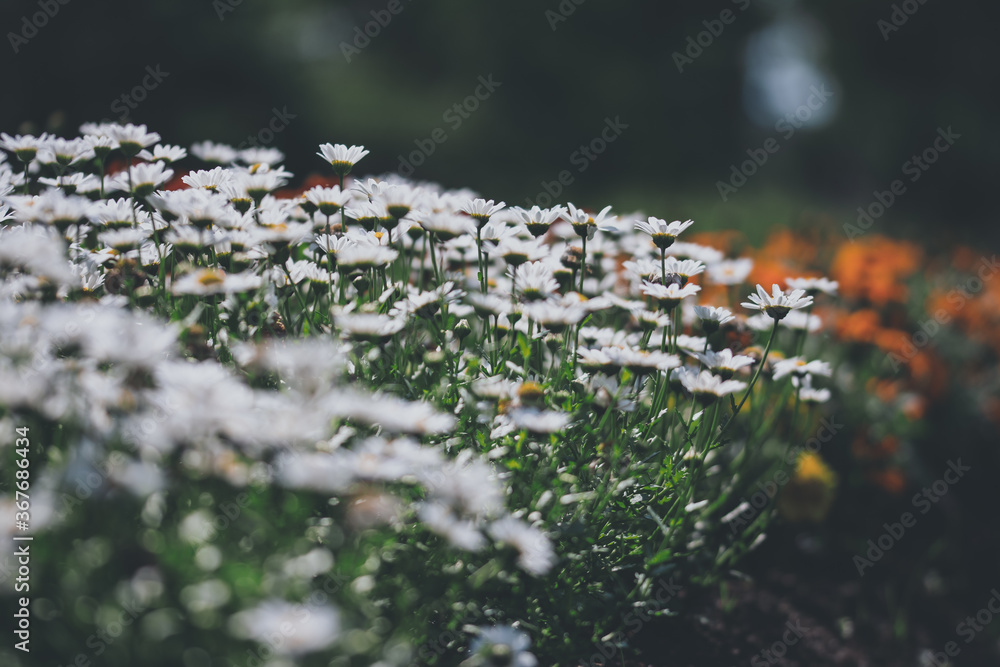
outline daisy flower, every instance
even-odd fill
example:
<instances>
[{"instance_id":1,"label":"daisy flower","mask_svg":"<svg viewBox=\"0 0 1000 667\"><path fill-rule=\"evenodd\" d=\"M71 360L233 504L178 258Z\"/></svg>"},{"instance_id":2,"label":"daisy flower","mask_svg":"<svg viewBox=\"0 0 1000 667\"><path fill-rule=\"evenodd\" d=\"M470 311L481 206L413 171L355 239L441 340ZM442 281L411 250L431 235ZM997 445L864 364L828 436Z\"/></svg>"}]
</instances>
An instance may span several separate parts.
<instances>
[{"instance_id":1,"label":"daisy flower","mask_svg":"<svg viewBox=\"0 0 1000 667\"><path fill-rule=\"evenodd\" d=\"M774 362L772 375L773 379L777 380L789 375L801 377L809 375L820 375L828 377L832 376L832 367L828 362L820 360L807 361L802 357L792 357Z\"/></svg>"},{"instance_id":2,"label":"daisy flower","mask_svg":"<svg viewBox=\"0 0 1000 667\"><path fill-rule=\"evenodd\" d=\"M819 330L822 326L822 321L820 317L814 314L810 314L800 311L791 311L781 323L786 328L797 330L805 330L811 333Z\"/></svg>"},{"instance_id":3,"label":"daisy flower","mask_svg":"<svg viewBox=\"0 0 1000 667\"><path fill-rule=\"evenodd\" d=\"M143 150L136 156L148 162L162 161L169 164L181 160L187 156L187 151L181 146L157 144L151 153L149 150Z\"/></svg>"},{"instance_id":4,"label":"daisy flower","mask_svg":"<svg viewBox=\"0 0 1000 667\"><path fill-rule=\"evenodd\" d=\"M596 216L591 216L588 212L577 208L573 203L567 203L567 209L561 212L562 217L570 223L575 233L581 238L592 239L597 231L602 225L606 219L612 207L608 206L601 210Z\"/></svg>"},{"instance_id":5,"label":"daisy flower","mask_svg":"<svg viewBox=\"0 0 1000 667\"><path fill-rule=\"evenodd\" d=\"M251 147L239 151L236 158L247 165L264 165L273 166L283 162L285 155L279 150L272 147Z\"/></svg>"},{"instance_id":6,"label":"daisy flower","mask_svg":"<svg viewBox=\"0 0 1000 667\"><path fill-rule=\"evenodd\" d=\"M342 178L348 174L358 162L370 152L362 146L354 146L348 147L342 144L335 145L327 143L320 145L320 150L317 154L331 164L335 173Z\"/></svg>"},{"instance_id":7,"label":"daisy flower","mask_svg":"<svg viewBox=\"0 0 1000 667\"><path fill-rule=\"evenodd\" d=\"M95 157L102 162L105 160L112 150L118 148L118 142L109 136L105 135L86 135L83 138L90 151L94 153Z\"/></svg>"},{"instance_id":8,"label":"daisy flower","mask_svg":"<svg viewBox=\"0 0 1000 667\"><path fill-rule=\"evenodd\" d=\"M209 141L205 141L191 145L191 153L200 159L205 162L223 165L232 164L237 158L237 151L232 147L224 144L216 143Z\"/></svg>"},{"instance_id":9,"label":"daisy flower","mask_svg":"<svg viewBox=\"0 0 1000 667\"><path fill-rule=\"evenodd\" d=\"M812 383L812 375L806 375L800 378L796 376L791 377L793 386L797 388L799 399L804 402L809 403L826 403L831 397L831 390L823 388L813 388Z\"/></svg>"},{"instance_id":10,"label":"daisy flower","mask_svg":"<svg viewBox=\"0 0 1000 667\"><path fill-rule=\"evenodd\" d=\"M155 132L148 132L146 125L139 125L127 124L125 125L115 125L110 128L110 137L117 141L122 152L127 158L135 157L143 149L160 141L160 135Z\"/></svg>"},{"instance_id":11,"label":"daisy flower","mask_svg":"<svg viewBox=\"0 0 1000 667\"><path fill-rule=\"evenodd\" d=\"M233 177L230 171L221 167L216 167L210 170L202 170L192 171L182 177L182 182L192 188L205 189L216 193L220 187L230 182Z\"/></svg>"},{"instance_id":12,"label":"daisy flower","mask_svg":"<svg viewBox=\"0 0 1000 667\"><path fill-rule=\"evenodd\" d=\"M722 325L734 320L735 316L728 309L719 307L695 306L694 311L697 318L701 321L702 329L708 334L712 333L718 330Z\"/></svg>"},{"instance_id":13,"label":"daisy flower","mask_svg":"<svg viewBox=\"0 0 1000 667\"><path fill-rule=\"evenodd\" d=\"M141 229L123 228L101 232L98 236L99 241L106 246L123 253L131 250L135 250L147 240L148 234Z\"/></svg>"},{"instance_id":14,"label":"daisy flower","mask_svg":"<svg viewBox=\"0 0 1000 667\"><path fill-rule=\"evenodd\" d=\"M525 570L535 576L541 576L549 572L555 564L556 558L549 540L540 530L512 517L506 517L492 523L487 531L495 541L512 547L519 553L518 564Z\"/></svg>"},{"instance_id":15,"label":"daisy flower","mask_svg":"<svg viewBox=\"0 0 1000 667\"><path fill-rule=\"evenodd\" d=\"M493 257L499 257L512 267L518 267L527 262L540 260L547 256L549 249L535 240L527 241L514 237L506 237L489 253Z\"/></svg>"},{"instance_id":16,"label":"daisy flower","mask_svg":"<svg viewBox=\"0 0 1000 667\"><path fill-rule=\"evenodd\" d=\"M693 276L701 274L705 269L704 263L698 260L690 259L686 259L680 260L675 257L667 257L665 260L665 270L666 274L673 274L681 277L684 284Z\"/></svg>"},{"instance_id":17,"label":"daisy flower","mask_svg":"<svg viewBox=\"0 0 1000 667\"><path fill-rule=\"evenodd\" d=\"M390 215L398 222L408 215L413 210L421 207L424 198L423 191L405 184L390 184L384 188L381 197Z\"/></svg>"},{"instance_id":18,"label":"daisy flower","mask_svg":"<svg viewBox=\"0 0 1000 667\"><path fill-rule=\"evenodd\" d=\"M810 295L815 295L821 292L832 297L836 295L839 287L838 281L832 281L824 277L817 278L807 277L805 278L785 278L786 285L791 289L803 290Z\"/></svg>"},{"instance_id":19,"label":"daisy flower","mask_svg":"<svg viewBox=\"0 0 1000 667\"><path fill-rule=\"evenodd\" d=\"M336 253L336 257L338 265L345 268L355 268L364 270L379 267L386 267L398 258L398 251L384 246L365 243L360 243L342 248Z\"/></svg>"},{"instance_id":20,"label":"daisy flower","mask_svg":"<svg viewBox=\"0 0 1000 667\"><path fill-rule=\"evenodd\" d=\"M459 236L472 233L473 224L469 217L453 213L440 212L431 214L421 218L420 223L424 229L434 235L437 240L446 242Z\"/></svg>"},{"instance_id":21,"label":"daisy flower","mask_svg":"<svg viewBox=\"0 0 1000 667\"><path fill-rule=\"evenodd\" d=\"M339 186L335 185L331 187L316 186L303 193L303 198L325 216L329 216L339 212L349 199L349 195L342 192Z\"/></svg>"},{"instance_id":22,"label":"daisy flower","mask_svg":"<svg viewBox=\"0 0 1000 667\"><path fill-rule=\"evenodd\" d=\"M525 226L533 237L538 238L546 234L552 224L567 212L561 207L555 207L547 209L543 209L537 206L534 206L528 210L518 207L511 209L516 218Z\"/></svg>"},{"instance_id":23,"label":"daisy flower","mask_svg":"<svg viewBox=\"0 0 1000 667\"><path fill-rule=\"evenodd\" d=\"M616 374L620 369L620 356L613 353L612 348L593 349L595 348L581 348L577 350L577 356L581 367L589 371L605 373L609 375Z\"/></svg>"},{"instance_id":24,"label":"daisy flower","mask_svg":"<svg viewBox=\"0 0 1000 667\"><path fill-rule=\"evenodd\" d=\"M775 284L770 295L758 284L756 294L748 295L749 301L740 304L747 309L763 311L776 322L784 318L791 310L803 308L811 305L813 301L813 296L805 296L804 290L798 289L786 294Z\"/></svg>"},{"instance_id":25,"label":"daisy flower","mask_svg":"<svg viewBox=\"0 0 1000 667\"><path fill-rule=\"evenodd\" d=\"M292 259L287 259L286 264L290 280L294 284L299 284L304 281L324 287L328 287L331 280L331 274L325 269L308 260L293 261Z\"/></svg>"},{"instance_id":26,"label":"daisy flower","mask_svg":"<svg viewBox=\"0 0 1000 667\"><path fill-rule=\"evenodd\" d=\"M122 172L116 174L109 180L109 189L128 192L139 198L147 197L160 187L168 182L174 174L173 170L165 168L163 161L153 163L143 163L135 165Z\"/></svg>"},{"instance_id":27,"label":"daisy flower","mask_svg":"<svg viewBox=\"0 0 1000 667\"><path fill-rule=\"evenodd\" d=\"M550 300L540 300L528 304L523 308L528 319L540 325L552 333L561 334L570 326L577 324L587 316L588 311L580 305L565 305L554 303Z\"/></svg>"},{"instance_id":28,"label":"daisy flower","mask_svg":"<svg viewBox=\"0 0 1000 667\"><path fill-rule=\"evenodd\" d=\"M172 292L176 294L207 295L227 293L238 293L252 291L263 285L261 277L251 272L239 274L227 274L223 271L218 269L199 269L173 282Z\"/></svg>"},{"instance_id":29,"label":"daisy flower","mask_svg":"<svg viewBox=\"0 0 1000 667\"><path fill-rule=\"evenodd\" d=\"M239 612L230 618L229 627L231 633L238 637L266 644L276 653L296 656L320 651L329 647L338 639L341 631L340 615L337 609L328 605L311 604L307 605L289 603L282 600L268 600L253 608ZM272 641L277 628L281 628L280 641Z\"/></svg>"},{"instance_id":30,"label":"daisy flower","mask_svg":"<svg viewBox=\"0 0 1000 667\"><path fill-rule=\"evenodd\" d=\"M641 291L645 295L650 297L658 303L663 310L671 311L679 304L682 299L695 295L701 290L700 286L692 283L682 286L675 283L666 286L644 281Z\"/></svg>"},{"instance_id":31,"label":"daisy flower","mask_svg":"<svg viewBox=\"0 0 1000 667\"><path fill-rule=\"evenodd\" d=\"M734 355L731 349L726 348L717 352L709 350L702 353L698 352L687 352L692 356L700 360L708 369L716 372L725 379L730 379L738 370L750 366L755 363L755 359L751 357L742 355Z\"/></svg>"},{"instance_id":32,"label":"daisy flower","mask_svg":"<svg viewBox=\"0 0 1000 667\"><path fill-rule=\"evenodd\" d=\"M535 261L523 265L514 276L514 288L526 301L539 301L547 298L558 292L559 283L553 276L551 268L543 262ZM509 271L514 272L513 265Z\"/></svg>"},{"instance_id":33,"label":"daisy flower","mask_svg":"<svg viewBox=\"0 0 1000 667\"><path fill-rule=\"evenodd\" d=\"M32 135L22 135L12 136L3 132L0 136L0 146L6 150L13 153L21 162L28 163L34 160L39 150L48 140L49 136L43 133L39 138Z\"/></svg>"},{"instance_id":34,"label":"daisy flower","mask_svg":"<svg viewBox=\"0 0 1000 667\"><path fill-rule=\"evenodd\" d=\"M565 413L526 407L511 409L507 414L517 429L522 429L535 434L548 434L560 432L564 430L569 421L569 417Z\"/></svg>"},{"instance_id":35,"label":"daisy flower","mask_svg":"<svg viewBox=\"0 0 1000 667\"><path fill-rule=\"evenodd\" d=\"M667 255L687 259L692 259L700 261L707 265L724 260L724 256L722 252L715 248L695 243L679 242L675 242L668 250Z\"/></svg>"},{"instance_id":36,"label":"daisy flower","mask_svg":"<svg viewBox=\"0 0 1000 667\"><path fill-rule=\"evenodd\" d=\"M655 245L662 251L664 251L673 244L677 236L693 224L693 220L681 221L675 221L668 223L665 220L650 216L646 222L636 222L634 226L635 229L650 235Z\"/></svg>"},{"instance_id":37,"label":"daisy flower","mask_svg":"<svg viewBox=\"0 0 1000 667\"><path fill-rule=\"evenodd\" d=\"M637 350L630 348L618 348L609 354L614 360L615 364L624 368L636 375L645 375L657 371L667 372L681 365L681 359L676 355L655 351Z\"/></svg>"},{"instance_id":38,"label":"daisy flower","mask_svg":"<svg viewBox=\"0 0 1000 667\"><path fill-rule=\"evenodd\" d=\"M704 337L693 336L685 334L680 334L676 341L678 348L695 352L702 352L705 348L707 339Z\"/></svg>"},{"instance_id":39,"label":"daisy flower","mask_svg":"<svg viewBox=\"0 0 1000 667\"><path fill-rule=\"evenodd\" d=\"M383 343L387 341L394 335L402 331L406 324L405 318L373 313L354 313L350 314L334 314L334 325L344 334L346 338L368 342Z\"/></svg>"},{"instance_id":40,"label":"daisy flower","mask_svg":"<svg viewBox=\"0 0 1000 667\"><path fill-rule=\"evenodd\" d=\"M424 525L433 532L446 539L453 547L476 553L486 546L486 539L473 521L458 518L448 506L441 502L421 503L417 511L417 516Z\"/></svg>"},{"instance_id":41,"label":"daisy flower","mask_svg":"<svg viewBox=\"0 0 1000 667\"><path fill-rule=\"evenodd\" d=\"M493 199L487 200L476 198L462 206L460 210L466 213L477 221L477 227L481 227L489 221L491 217L506 207L504 202L495 203Z\"/></svg>"},{"instance_id":42,"label":"daisy flower","mask_svg":"<svg viewBox=\"0 0 1000 667\"><path fill-rule=\"evenodd\" d=\"M95 157L87 141L79 138L69 140L56 137L50 137L47 141L42 144L39 150L38 161L44 164L57 164L63 167L71 165L84 160Z\"/></svg>"},{"instance_id":43,"label":"daisy flower","mask_svg":"<svg viewBox=\"0 0 1000 667\"><path fill-rule=\"evenodd\" d=\"M740 259L724 260L708 264L707 275L712 282L722 285L738 285L744 283L749 275L753 268L753 260L748 258L738 258Z\"/></svg>"},{"instance_id":44,"label":"daisy flower","mask_svg":"<svg viewBox=\"0 0 1000 667\"><path fill-rule=\"evenodd\" d=\"M708 371L702 371L696 374L690 371L679 374L681 384L688 391L693 394L696 400L703 405L709 405L715 402L718 398L742 391L746 388L747 384L741 381L725 379Z\"/></svg>"}]
</instances>

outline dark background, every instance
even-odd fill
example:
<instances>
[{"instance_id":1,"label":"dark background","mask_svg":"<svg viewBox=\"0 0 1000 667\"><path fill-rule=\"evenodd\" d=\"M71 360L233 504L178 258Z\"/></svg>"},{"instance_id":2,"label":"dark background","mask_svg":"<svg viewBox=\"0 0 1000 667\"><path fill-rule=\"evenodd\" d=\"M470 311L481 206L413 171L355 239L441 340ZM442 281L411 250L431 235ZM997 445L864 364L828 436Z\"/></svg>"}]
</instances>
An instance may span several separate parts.
<instances>
[{"instance_id":1,"label":"dark background","mask_svg":"<svg viewBox=\"0 0 1000 667\"><path fill-rule=\"evenodd\" d=\"M9 132L51 130L71 136L82 121L120 118L126 106L115 101L142 83L148 65L168 74L129 114L129 121L146 123L168 142L186 146L203 139L239 144L268 126L277 108L295 116L270 142L288 155L287 166L302 177L325 166L314 154L320 142L363 144L372 150L358 173L398 171L400 159L440 126L448 137L413 175L523 205L567 169L574 180L557 198L592 207L638 208L668 219L691 216L710 227L792 224L807 210L829 214L837 224L849 223L897 178L905 180L906 191L872 229L896 235L941 235L994 244L992 161L1000 136L995 122L1000 5L932 0L899 2L915 13L884 38L894 5L887 0L734 0L654 2L571 0L511 0L503 3L394 0L402 10L348 61L342 49L391 1L257 0L113 0L102 2L4 2L0 14L4 35L0 58L7 84L0 108L0 128ZM716 185L771 136L780 149L724 204ZM915 183L903 174L903 162L932 145L938 129L950 127L962 137ZM810 85L824 84L835 93L806 125L787 138L774 125L804 102ZM629 128L581 173L572 156L579 146L597 138L607 118L619 117ZM502 85L455 129L443 113L475 92L478 77L491 75ZM59 10L24 43L25 21L48 3ZM674 58L702 34L703 52L679 70ZM733 20L713 37L702 22L716 20L728 8Z\"/></svg>"}]
</instances>

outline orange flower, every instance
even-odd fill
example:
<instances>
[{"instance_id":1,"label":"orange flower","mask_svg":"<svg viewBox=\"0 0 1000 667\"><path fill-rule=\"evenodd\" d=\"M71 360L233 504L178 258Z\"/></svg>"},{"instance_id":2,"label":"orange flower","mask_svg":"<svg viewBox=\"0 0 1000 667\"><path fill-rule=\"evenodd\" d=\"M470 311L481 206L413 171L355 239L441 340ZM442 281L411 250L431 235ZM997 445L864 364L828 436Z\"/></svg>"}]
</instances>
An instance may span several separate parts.
<instances>
[{"instance_id":1,"label":"orange flower","mask_svg":"<svg viewBox=\"0 0 1000 667\"><path fill-rule=\"evenodd\" d=\"M875 310L869 309L861 309L836 318L835 324L837 336L846 341L866 343L872 342L879 330L880 320L879 314Z\"/></svg>"},{"instance_id":2,"label":"orange flower","mask_svg":"<svg viewBox=\"0 0 1000 667\"><path fill-rule=\"evenodd\" d=\"M839 281L841 294L849 298L866 299L877 305L884 305L893 301L902 302L908 294L902 281L914 273L922 260L922 253L915 244L891 240L878 235L854 243L842 245L838 250L831 265L831 276Z\"/></svg>"},{"instance_id":3,"label":"orange flower","mask_svg":"<svg viewBox=\"0 0 1000 667\"><path fill-rule=\"evenodd\" d=\"M868 479L872 482L894 495L900 494L906 488L906 481L905 476L902 471L898 468L893 467L888 469L876 471L872 471L868 473Z\"/></svg>"}]
</instances>

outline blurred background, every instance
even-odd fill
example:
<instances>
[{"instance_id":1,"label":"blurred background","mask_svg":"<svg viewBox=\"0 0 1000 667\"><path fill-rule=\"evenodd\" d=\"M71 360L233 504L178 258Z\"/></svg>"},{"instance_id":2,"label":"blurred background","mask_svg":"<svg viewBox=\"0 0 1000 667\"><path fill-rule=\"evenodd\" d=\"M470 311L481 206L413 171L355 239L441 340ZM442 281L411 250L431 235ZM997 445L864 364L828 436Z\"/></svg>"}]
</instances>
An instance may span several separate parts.
<instances>
[{"instance_id":1,"label":"blurred background","mask_svg":"<svg viewBox=\"0 0 1000 667\"><path fill-rule=\"evenodd\" d=\"M728 0L657 3L586 0L511 0L503 3L393 0L143 0L3 2L0 15L6 38L0 62L8 82L0 109L0 128L8 132L49 131L72 136L81 122L105 119L146 123L169 143L189 146L200 139L280 148L297 177L324 170L315 146L323 142L363 144L372 150L360 173L398 172L522 205L572 201L583 206L645 211L668 219L692 217L708 228L828 224L901 235L996 243L988 178L1000 137L996 123L999 44L993 38L1000 5L885 0Z\"/></svg>"}]
</instances>

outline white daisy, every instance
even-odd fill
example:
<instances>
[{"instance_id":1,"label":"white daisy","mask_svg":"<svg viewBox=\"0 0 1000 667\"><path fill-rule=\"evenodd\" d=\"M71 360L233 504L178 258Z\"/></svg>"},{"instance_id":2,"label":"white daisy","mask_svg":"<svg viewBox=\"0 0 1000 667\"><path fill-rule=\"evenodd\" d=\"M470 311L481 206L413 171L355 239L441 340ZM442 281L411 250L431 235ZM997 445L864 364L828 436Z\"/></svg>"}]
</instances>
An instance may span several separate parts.
<instances>
[{"instance_id":1,"label":"white daisy","mask_svg":"<svg viewBox=\"0 0 1000 667\"><path fill-rule=\"evenodd\" d=\"M162 161L168 163L179 161L187 156L187 152L183 147L172 145L167 145L157 144L151 153L149 150L143 150L136 156L149 162Z\"/></svg>"},{"instance_id":2,"label":"white daisy","mask_svg":"<svg viewBox=\"0 0 1000 667\"><path fill-rule=\"evenodd\" d=\"M143 149L160 141L160 135L155 132L148 132L146 125L139 125L128 124L124 125L112 125L109 130L112 139L117 141L122 152L128 158L134 157Z\"/></svg>"},{"instance_id":3,"label":"white daisy","mask_svg":"<svg viewBox=\"0 0 1000 667\"><path fill-rule=\"evenodd\" d=\"M320 150L317 154L331 164L335 173L342 177L349 173L357 163L370 152L362 146L353 146L349 147L342 144L335 145L327 143L320 145Z\"/></svg>"},{"instance_id":4,"label":"white daisy","mask_svg":"<svg viewBox=\"0 0 1000 667\"><path fill-rule=\"evenodd\" d=\"M282 655L297 656L326 649L337 641L341 631L340 614L336 608L325 604L295 604L273 599L264 602L253 608L239 612L230 618L229 629L235 636L268 645L272 651Z\"/></svg>"},{"instance_id":5,"label":"white daisy","mask_svg":"<svg viewBox=\"0 0 1000 667\"><path fill-rule=\"evenodd\" d=\"M503 202L495 203L493 199L487 200L476 198L462 206L460 210L466 213L475 219L479 228L488 223L491 217L505 208L506 204Z\"/></svg>"},{"instance_id":6,"label":"white daisy","mask_svg":"<svg viewBox=\"0 0 1000 667\"><path fill-rule=\"evenodd\" d=\"M821 292L831 296L836 296L840 284L836 281L832 281L824 277L816 278L807 277L805 278L786 278L785 283L791 289L804 290L807 294L814 295Z\"/></svg>"},{"instance_id":7,"label":"white daisy","mask_svg":"<svg viewBox=\"0 0 1000 667\"><path fill-rule=\"evenodd\" d=\"M731 394L742 391L746 388L747 383L741 381L725 379L708 371L702 371L696 374L689 371L679 374L680 382L698 401L704 405L712 404L719 398Z\"/></svg>"},{"instance_id":8,"label":"white daisy","mask_svg":"<svg viewBox=\"0 0 1000 667\"><path fill-rule=\"evenodd\" d=\"M772 377L777 380L789 375L801 377L809 375L820 375L828 377L832 376L832 368L829 362L819 360L807 361L802 357L793 357L780 360L774 362L773 367Z\"/></svg>"},{"instance_id":9,"label":"white daisy","mask_svg":"<svg viewBox=\"0 0 1000 667\"><path fill-rule=\"evenodd\" d=\"M811 305L814 297L806 296L804 290L794 290L786 295L776 284L772 286L772 293L768 294L762 286L757 284L757 293L748 296L750 302L744 302L740 305L748 309L763 311L775 321L783 319L791 310L803 308Z\"/></svg>"},{"instance_id":10,"label":"white daisy","mask_svg":"<svg viewBox=\"0 0 1000 667\"><path fill-rule=\"evenodd\" d=\"M703 352L687 352L692 356L700 360L708 369L717 373L725 379L729 379L738 371L743 368L748 367L755 363L755 359L751 357L743 355L734 355L731 349L725 348L717 352L710 350Z\"/></svg>"},{"instance_id":11,"label":"white daisy","mask_svg":"<svg viewBox=\"0 0 1000 667\"><path fill-rule=\"evenodd\" d=\"M677 236L693 224L693 220L681 221L673 221L669 223L662 219L650 216L646 222L636 222L634 226L635 229L650 235L655 245L662 251L671 246L675 241Z\"/></svg>"},{"instance_id":12,"label":"white daisy","mask_svg":"<svg viewBox=\"0 0 1000 667\"><path fill-rule=\"evenodd\" d=\"M537 206L534 206L528 210L518 207L511 209L512 212L516 217L528 230L533 237L538 238L545 235L552 224L567 212L560 206L547 209L543 209Z\"/></svg>"},{"instance_id":13,"label":"white daisy","mask_svg":"<svg viewBox=\"0 0 1000 667\"><path fill-rule=\"evenodd\" d=\"M540 530L512 517L506 517L492 523L487 531L495 541L512 547L519 552L518 563L523 569L535 576L541 576L548 573L555 564L556 558L549 540Z\"/></svg>"},{"instance_id":14,"label":"white daisy","mask_svg":"<svg viewBox=\"0 0 1000 667\"><path fill-rule=\"evenodd\" d=\"M720 326L734 320L735 316L728 309L719 307L694 306L694 312L697 318L701 321L703 330L707 333L711 333L719 329Z\"/></svg>"},{"instance_id":15,"label":"white daisy","mask_svg":"<svg viewBox=\"0 0 1000 667\"><path fill-rule=\"evenodd\" d=\"M707 275L712 282L722 285L738 285L744 283L749 275L753 268L753 260L748 258L741 258L730 260L724 260L708 264Z\"/></svg>"}]
</instances>

